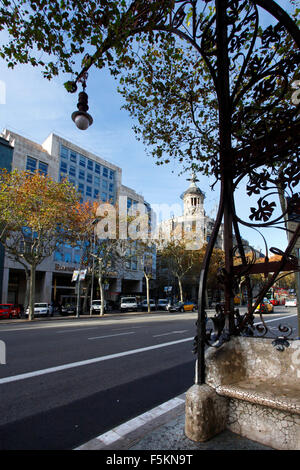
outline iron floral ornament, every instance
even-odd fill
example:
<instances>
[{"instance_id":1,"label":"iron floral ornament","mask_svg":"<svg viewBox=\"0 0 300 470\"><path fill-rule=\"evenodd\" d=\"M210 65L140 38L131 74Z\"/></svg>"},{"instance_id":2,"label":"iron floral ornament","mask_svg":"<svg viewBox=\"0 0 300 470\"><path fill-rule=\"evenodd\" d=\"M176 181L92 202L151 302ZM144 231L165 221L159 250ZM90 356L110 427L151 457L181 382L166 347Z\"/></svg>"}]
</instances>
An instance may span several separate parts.
<instances>
[{"instance_id":1,"label":"iron floral ornament","mask_svg":"<svg viewBox=\"0 0 300 470\"><path fill-rule=\"evenodd\" d=\"M262 231L271 226L286 231L285 225L294 212L300 198L296 190L300 178L299 143L300 120L299 113L298 72L300 60L300 31L295 21L273 0L142 0L136 0L129 3L128 10L110 28L106 37L77 77L77 82L85 72L113 47L118 51L135 36L153 39L153 32L161 33L166 40L170 37L176 38L176 44L186 45L194 55L193 73L206 73L206 87L209 91L208 101L216 112L208 129L202 117L206 107L191 99L200 96L205 85L201 81L197 93L190 93L190 120L196 130L201 149L205 154L207 168L220 184L219 206L214 225L201 268L199 282L197 332L194 351L198 354L197 368L198 384L205 383L205 349L207 345L218 346L236 335L255 334L263 337L269 330L263 320L261 326L254 325L254 311L270 288L283 272L298 271L298 259L293 258L294 249L300 233L299 222L293 230L288 229L289 242L279 261L272 265L268 257L269 251L279 253L276 247L269 248ZM225 263L220 269L220 283L224 290L224 303L218 309L210 327L206 315L206 288L208 271L211 257L222 223L224 228L224 241ZM254 259L250 259L240 232L241 226L260 231L265 247L265 262L260 264L259 271ZM248 221L237 216L235 205L235 192L239 184L248 179L247 194L258 196L257 207L252 207ZM246 314L242 315L235 309L233 301L236 287L243 277L249 305ZM265 282L257 297L253 300L251 275L258 272L265 273ZM275 207L274 193L279 193L290 202L279 217L274 217ZM269 27L262 27L260 10L273 17ZM204 170L197 149L193 167L194 171ZM281 348L287 346L287 339L281 335L275 341L274 345ZM234 255L240 259L239 265L234 266Z\"/></svg>"}]
</instances>

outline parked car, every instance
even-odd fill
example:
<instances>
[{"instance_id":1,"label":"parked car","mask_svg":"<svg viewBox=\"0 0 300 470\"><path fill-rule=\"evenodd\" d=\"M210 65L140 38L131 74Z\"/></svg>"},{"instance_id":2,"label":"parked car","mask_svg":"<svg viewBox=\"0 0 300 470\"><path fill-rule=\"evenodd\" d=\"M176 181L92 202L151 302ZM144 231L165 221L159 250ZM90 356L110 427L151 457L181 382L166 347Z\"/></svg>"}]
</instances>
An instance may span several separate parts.
<instances>
[{"instance_id":1,"label":"parked car","mask_svg":"<svg viewBox=\"0 0 300 470\"><path fill-rule=\"evenodd\" d=\"M177 303L169 302L166 309L168 310L166 311L172 312L179 311L181 306Z\"/></svg>"},{"instance_id":2,"label":"parked car","mask_svg":"<svg viewBox=\"0 0 300 470\"><path fill-rule=\"evenodd\" d=\"M98 314L100 314L101 308L101 300L93 300L91 304L91 313ZM106 301L104 301L104 314L107 310L107 308Z\"/></svg>"},{"instance_id":3,"label":"parked car","mask_svg":"<svg viewBox=\"0 0 300 470\"><path fill-rule=\"evenodd\" d=\"M158 299L157 306L157 310L168 310L169 301L166 299Z\"/></svg>"},{"instance_id":4,"label":"parked car","mask_svg":"<svg viewBox=\"0 0 300 470\"><path fill-rule=\"evenodd\" d=\"M274 309L274 308L272 304L269 300L270 299L264 298L262 303L257 306L255 310L256 312L269 313L273 313Z\"/></svg>"},{"instance_id":5,"label":"parked car","mask_svg":"<svg viewBox=\"0 0 300 470\"><path fill-rule=\"evenodd\" d=\"M183 312L186 311L195 311L196 307L195 303L193 302L187 301L185 302L180 302L178 303L179 307L179 311Z\"/></svg>"},{"instance_id":6,"label":"parked car","mask_svg":"<svg viewBox=\"0 0 300 470\"><path fill-rule=\"evenodd\" d=\"M37 316L41 315L49 316L50 314L50 307L48 303L35 303L34 306L34 315ZM25 313L27 317L29 314L29 307L28 307Z\"/></svg>"},{"instance_id":7,"label":"parked car","mask_svg":"<svg viewBox=\"0 0 300 470\"><path fill-rule=\"evenodd\" d=\"M149 302L150 310L156 310L156 305L154 300L153 299L149 299ZM146 310L147 312L148 308L148 303L146 298L144 301L143 299L141 306L142 310Z\"/></svg>"},{"instance_id":8,"label":"parked car","mask_svg":"<svg viewBox=\"0 0 300 470\"><path fill-rule=\"evenodd\" d=\"M297 305L297 299L295 298L287 298L285 302L285 307L296 307Z\"/></svg>"},{"instance_id":9,"label":"parked car","mask_svg":"<svg viewBox=\"0 0 300 470\"><path fill-rule=\"evenodd\" d=\"M277 299L270 299L270 303L271 302L273 306L275 306L279 305L279 300Z\"/></svg>"},{"instance_id":10,"label":"parked car","mask_svg":"<svg viewBox=\"0 0 300 470\"><path fill-rule=\"evenodd\" d=\"M61 311L61 315L65 316L70 315L75 315L76 313L76 306L75 306L72 304L66 304L62 306Z\"/></svg>"},{"instance_id":11,"label":"parked car","mask_svg":"<svg viewBox=\"0 0 300 470\"><path fill-rule=\"evenodd\" d=\"M138 310L138 306L136 297L122 297L120 301L120 308L121 312L133 311L137 311Z\"/></svg>"},{"instance_id":12,"label":"parked car","mask_svg":"<svg viewBox=\"0 0 300 470\"><path fill-rule=\"evenodd\" d=\"M107 300L106 303L106 311L109 312L119 311L119 307L117 303L117 302L111 300Z\"/></svg>"},{"instance_id":13,"label":"parked car","mask_svg":"<svg viewBox=\"0 0 300 470\"><path fill-rule=\"evenodd\" d=\"M20 318L21 314L21 312L20 307L13 304L0 304L0 318Z\"/></svg>"}]
</instances>

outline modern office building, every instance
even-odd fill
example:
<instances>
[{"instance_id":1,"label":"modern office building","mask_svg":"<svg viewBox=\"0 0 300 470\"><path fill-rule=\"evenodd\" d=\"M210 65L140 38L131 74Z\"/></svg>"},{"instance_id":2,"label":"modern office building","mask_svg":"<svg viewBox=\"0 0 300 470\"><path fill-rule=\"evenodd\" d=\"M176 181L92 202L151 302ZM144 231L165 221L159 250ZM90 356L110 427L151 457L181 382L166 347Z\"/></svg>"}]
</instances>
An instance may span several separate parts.
<instances>
[{"instance_id":1,"label":"modern office building","mask_svg":"<svg viewBox=\"0 0 300 470\"><path fill-rule=\"evenodd\" d=\"M3 130L1 142L3 141L12 154L11 165L12 169L16 168L20 170L39 171L57 181L67 178L80 192L82 201L89 200L117 204L121 198L128 208L136 204L144 204L145 208L150 206L144 201L143 196L139 195L132 189L122 185L122 169L115 165L55 134L50 134L41 145L9 130ZM72 282L72 277L74 270L78 270L80 266L81 249L66 245L61 249L56 251L53 256L45 259L37 269L36 286L36 301L42 301L49 302L53 300L63 302L64 298L75 296L75 286ZM143 268L133 257L122 273L112 272L106 283L106 299L117 300L120 294L142 293ZM23 303L26 289L25 275L22 266L5 256L3 264L2 302ZM3 167L5 162L3 157L0 167Z\"/></svg>"}]
</instances>

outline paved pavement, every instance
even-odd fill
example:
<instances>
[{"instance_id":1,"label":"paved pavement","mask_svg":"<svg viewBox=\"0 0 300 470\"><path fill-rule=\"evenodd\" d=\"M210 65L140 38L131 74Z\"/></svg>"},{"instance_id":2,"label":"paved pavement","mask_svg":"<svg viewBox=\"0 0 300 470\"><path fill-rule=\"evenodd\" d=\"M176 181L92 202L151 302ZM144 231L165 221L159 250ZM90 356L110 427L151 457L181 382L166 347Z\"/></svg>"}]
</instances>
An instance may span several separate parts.
<instances>
[{"instance_id":1,"label":"paved pavement","mask_svg":"<svg viewBox=\"0 0 300 470\"><path fill-rule=\"evenodd\" d=\"M208 441L203 443L194 442L187 438L184 433L185 409L185 395L180 395L125 423L124 423L80 446L76 450L97 450L108 451L112 450L121 451L128 450L141 451L156 450L171 451L181 450L185 451L214 450L272 450L271 448L245 438L226 430Z\"/></svg>"}]
</instances>

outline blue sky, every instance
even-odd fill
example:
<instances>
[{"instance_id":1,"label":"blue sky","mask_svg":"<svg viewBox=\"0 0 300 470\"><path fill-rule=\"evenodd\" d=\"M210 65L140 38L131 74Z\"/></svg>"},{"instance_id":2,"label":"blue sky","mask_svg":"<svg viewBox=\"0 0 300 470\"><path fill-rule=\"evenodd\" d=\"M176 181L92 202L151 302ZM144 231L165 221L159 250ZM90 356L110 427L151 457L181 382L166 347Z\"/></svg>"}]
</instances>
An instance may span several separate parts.
<instances>
[{"instance_id":1,"label":"blue sky","mask_svg":"<svg viewBox=\"0 0 300 470\"><path fill-rule=\"evenodd\" d=\"M52 131L61 136L121 167L123 174L123 183L142 194L146 200L152 204L165 204L172 205L181 204L180 194L188 187L189 174L178 176L181 169L180 165L174 162L164 166L155 165L154 159L146 154L143 144L136 140L132 127L133 123L127 112L120 109L123 103L122 98L117 91L117 82L110 76L108 71L92 69L89 75L87 91L89 96L89 110L95 122L86 132L78 130L71 119L72 112L77 109L77 94L66 93L63 83L71 77L60 77L49 81L43 78L40 70L27 66L17 66L14 70L7 69L6 63L1 59L0 63L2 92L0 96L0 129L8 128L40 144ZM214 181L198 174L198 186L206 193L205 210L210 217L215 215L219 197L218 186L213 192L209 185ZM268 239L271 238L270 245L283 249L286 244L286 235L280 230L264 231ZM249 213L249 201L244 192L239 190L236 200L238 213L242 214ZM264 245L259 235L255 231L242 230L242 234L254 247L263 249ZM3 99L3 85L5 89L5 99Z\"/></svg>"}]
</instances>

